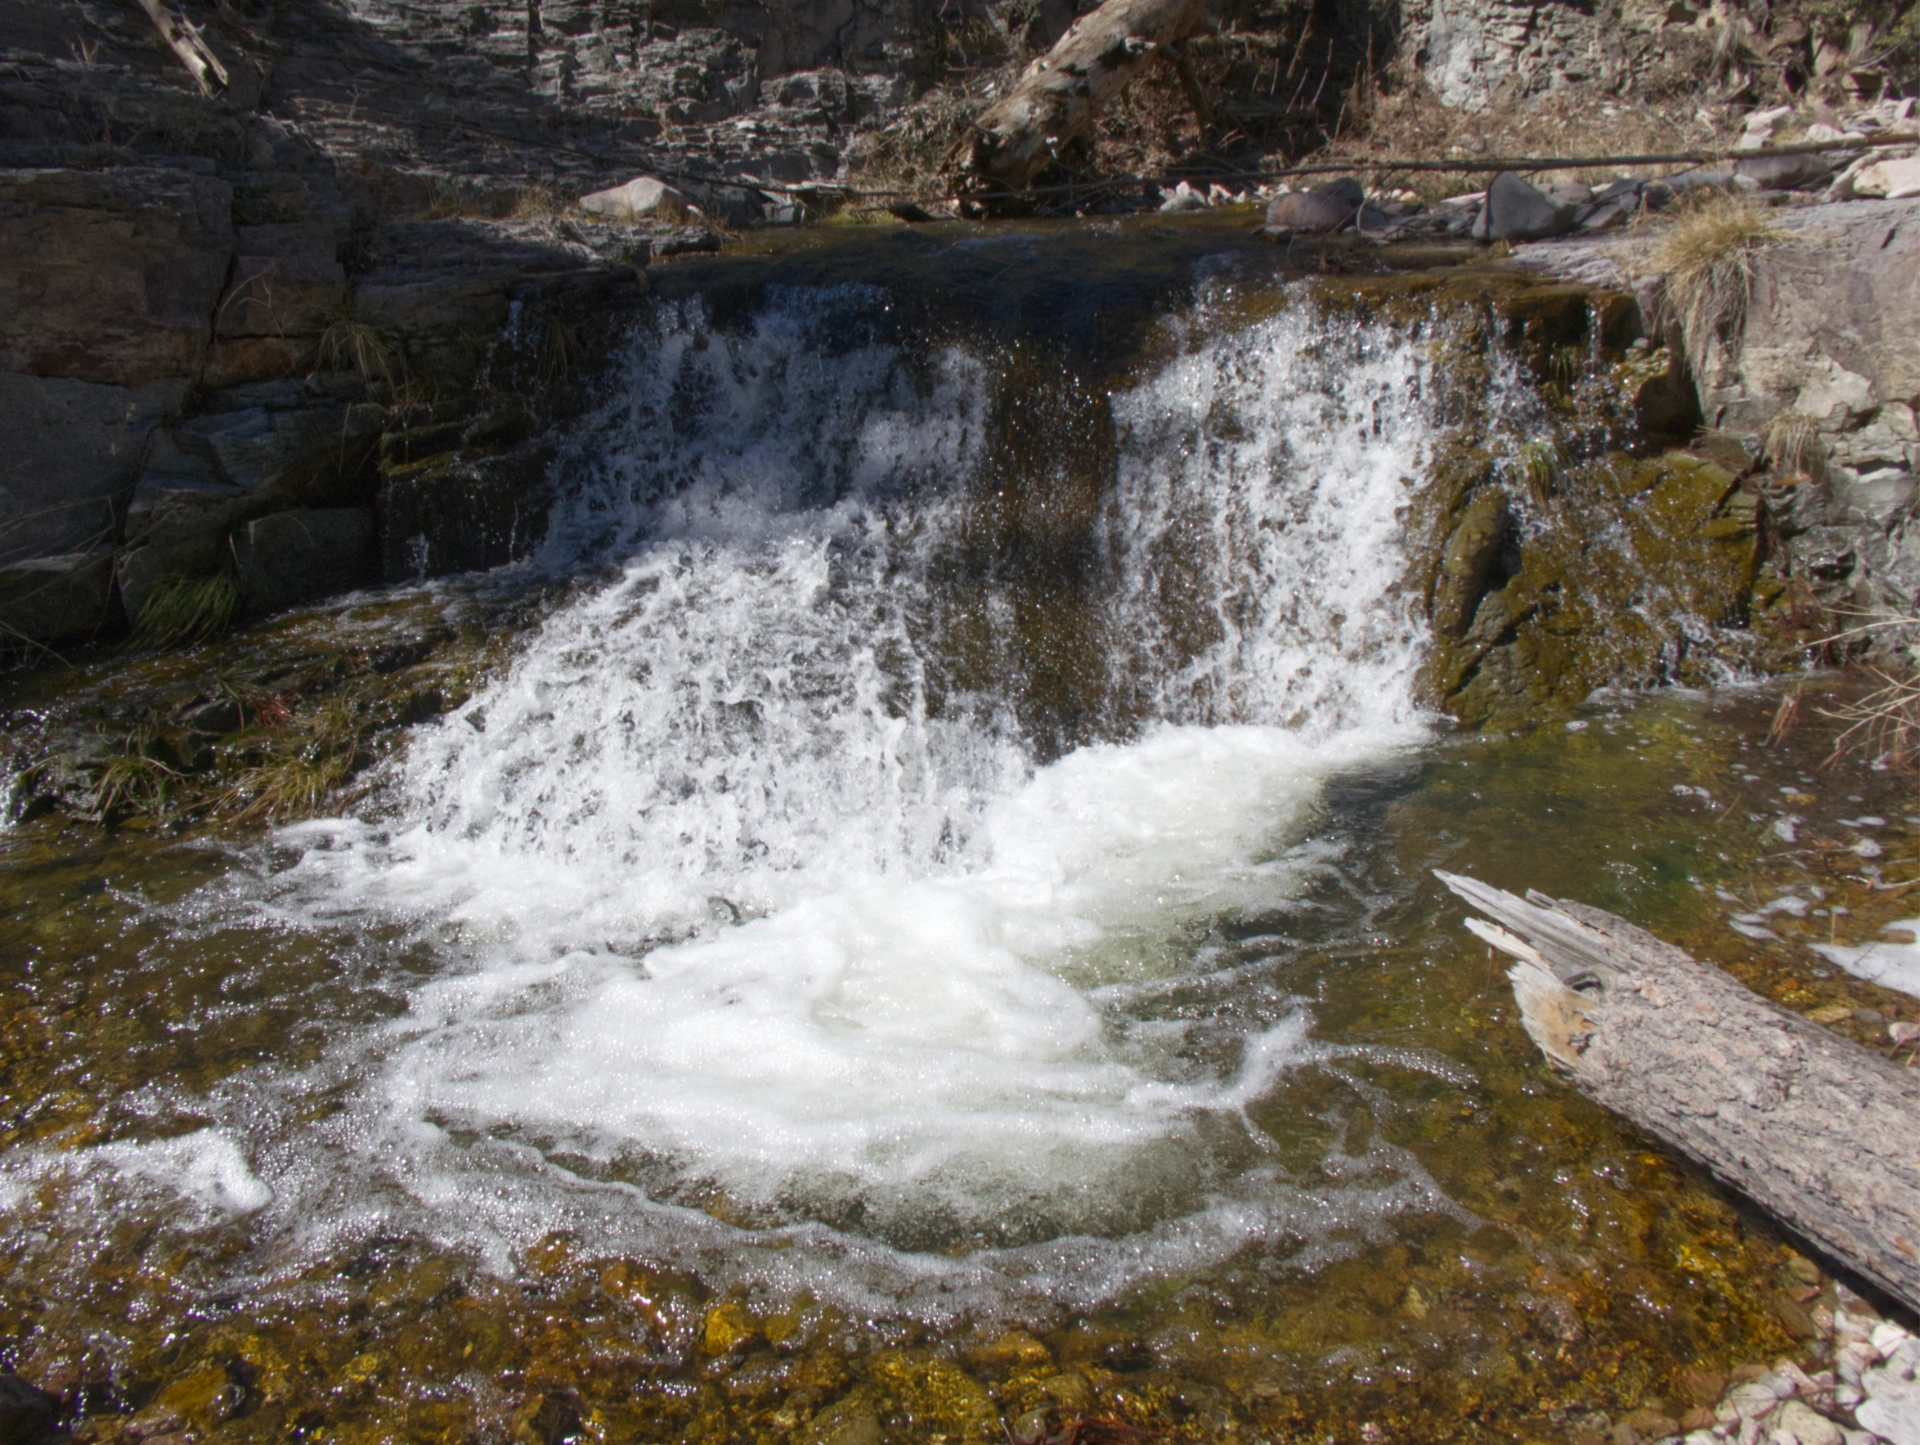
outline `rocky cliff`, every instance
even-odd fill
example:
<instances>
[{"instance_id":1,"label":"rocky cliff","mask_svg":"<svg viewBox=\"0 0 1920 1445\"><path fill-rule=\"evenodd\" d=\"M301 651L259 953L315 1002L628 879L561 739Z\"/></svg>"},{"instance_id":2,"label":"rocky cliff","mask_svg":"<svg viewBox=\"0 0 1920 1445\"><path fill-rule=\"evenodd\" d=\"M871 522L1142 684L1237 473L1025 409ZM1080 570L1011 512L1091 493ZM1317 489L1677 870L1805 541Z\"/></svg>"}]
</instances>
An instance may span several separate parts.
<instances>
[{"instance_id":1,"label":"rocky cliff","mask_svg":"<svg viewBox=\"0 0 1920 1445\"><path fill-rule=\"evenodd\" d=\"M580 400L579 379L660 256L718 244L716 231L803 219L853 185L919 182L974 105L1072 21L1078 0L679 0L670 5L528 0L498 6L443 0L238 0L188 9L229 74L219 94L202 95L132 2L17 0L0 17L0 430L14 443L0 459L0 629L14 641L52 642L131 624L183 589L200 599L188 623L265 609L349 583L499 563L536 538L544 424ZM1059 160L1073 175L1144 169L1196 178L1323 149L1412 144L1393 124L1414 118L1418 143L1459 152L1554 125L1603 134L1602 110L1735 142L1737 121L1764 100L1799 97L1783 137L1811 134L1839 101L1908 85L1897 24L1860 20L1842 38L1781 4L1764 16L1617 0L1420 0L1396 11L1365 0L1222 0L1188 50L1213 104L1199 115L1170 69L1141 80L1090 144ZM1820 433L1836 515L1794 510L1802 535L1842 545L1836 526L1899 532L1905 507L1876 452L1907 381L1847 362L1875 396ZM1758 428L1765 407L1812 415L1796 381L1748 381L1730 359L1702 395L1727 428ZM699 215L582 215L573 199L643 173L670 177ZM1160 205L1160 193L1135 186L1098 192L1104 206ZM1749 367L1797 345L1754 338ZM1902 576L1871 544L1874 576ZM1781 299L1807 290L1782 274Z\"/></svg>"}]
</instances>

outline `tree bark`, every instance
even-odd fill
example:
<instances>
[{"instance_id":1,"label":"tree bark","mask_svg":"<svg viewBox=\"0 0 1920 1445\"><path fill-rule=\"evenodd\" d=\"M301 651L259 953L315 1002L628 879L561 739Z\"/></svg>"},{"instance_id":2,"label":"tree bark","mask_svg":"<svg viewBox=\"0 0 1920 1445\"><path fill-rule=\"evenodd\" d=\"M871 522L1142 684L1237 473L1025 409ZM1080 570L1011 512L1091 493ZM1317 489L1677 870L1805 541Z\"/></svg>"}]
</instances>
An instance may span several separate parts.
<instances>
[{"instance_id":1,"label":"tree bark","mask_svg":"<svg viewBox=\"0 0 1920 1445\"><path fill-rule=\"evenodd\" d=\"M1845 1265L1913 1308L1920 1309L1920 1077L1755 994L1730 977L1606 912L1533 892L1525 900L1460 875L1436 874L1451 889L1498 924L1468 918L1468 929L1518 960L1509 973L1528 1034L1582 1092L1695 1160Z\"/></svg>"},{"instance_id":2,"label":"tree bark","mask_svg":"<svg viewBox=\"0 0 1920 1445\"><path fill-rule=\"evenodd\" d=\"M164 0L136 0L165 42L190 72L204 95L211 95L215 92L214 78L222 88L228 83L228 74L224 66L204 40L200 29L182 16L177 19L167 11Z\"/></svg>"},{"instance_id":3,"label":"tree bark","mask_svg":"<svg viewBox=\"0 0 1920 1445\"><path fill-rule=\"evenodd\" d=\"M1028 68L1010 92L979 115L957 151L961 168L977 191L1015 191L1025 186L1052 161L1059 147L1089 130L1102 108L1125 88L1141 69L1186 36L1198 21L1208 0L1108 0L1076 22L1045 56Z\"/></svg>"}]
</instances>

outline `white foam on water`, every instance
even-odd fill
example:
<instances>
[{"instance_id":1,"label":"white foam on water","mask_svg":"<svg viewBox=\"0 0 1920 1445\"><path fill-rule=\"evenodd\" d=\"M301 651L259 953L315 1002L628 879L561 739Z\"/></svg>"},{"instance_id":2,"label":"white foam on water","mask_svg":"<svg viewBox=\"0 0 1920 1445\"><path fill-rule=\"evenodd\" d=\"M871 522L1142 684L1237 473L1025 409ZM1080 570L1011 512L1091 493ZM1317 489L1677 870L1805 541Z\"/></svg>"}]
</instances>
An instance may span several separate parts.
<instances>
[{"instance_id":1,"label":"white foam on water","mask_svg":"<svg viewBox=\"0 0 1920 1445\"><path fill-rule=\"evenodd\" d=\"M0 1210L11 1211L26 1203L35 1186L50 1179L78 1181L87 1186L132 1189L137 1208L142 1194L161 1193L187 1209L190 1223L212 1224L256 1213L271 1204L275 1193L255 1174L239 1144L223 1130L208 1128L184 1135L147 1141L125 1141L69 1150L25 1149L12 1152L0 1167Z\"/></svg>"},{"instance_id":2,"label":"white foam on water","mask_svg":"<svg viewBox=\"0 0 1920 1445\"><path fill-rule=\"evenodd\" d=\"M983 454L992 365L960 350L916 361L881 343L825 346L872 297L846 292L785 296L737 335L672 309L637 348L625 394L588 428L547 563L586 553L623 559L528 637L514 664L453 715L417 729L373 820L331 820L281 834L301 854L255 900L281 927L395 931L439 961L392 1022L349 1030L321 1069L258 1085L345 1099L326 1121L275 1135L271 1221L320 1245L344 1231L407 1227L502 1259L552 1228L765 1281L936 1313L1010 1292L1088 1304L1159 1272L1222 1259L1256 1239L1330 1242L1410 1209L1451 1209L1411 1157L1379 1146L1352 1182L1289 1183L1246 1113L1287 1069L1321 1056L1302 1012L1222 1014L1227 1042L1122 1006L1118 986L1206 968L1179 939L1215 920L1282 906L1323 876L1329 853L1308 836L1327 779L1392 756L1426 735L1411 689L1427 636L1403 588L1402 524L1434 436L1422 346L1404 336L1289 312L1230 333L1197 326L1174 360L1112 401L1120 463L1101 518L1096 584L1117 718L1110 738L1042 762L1003 698L931 698L932 643L921 627Z\"/></svg>"},{"instance_id":3,"label":"white foam on water","mask_svg":"<svg viewBox=\"0 0 1920 1445\"><path fill-rule=\"evenodd\" d=\"M1812 949L1854 976L1920 998L1920 919L1910 919L1887 924L1883 931L1904 931L1914 936L1907 942L1883 941L1857 946L1830 944L1814 944Z\"/></svg>"}]
</instances>

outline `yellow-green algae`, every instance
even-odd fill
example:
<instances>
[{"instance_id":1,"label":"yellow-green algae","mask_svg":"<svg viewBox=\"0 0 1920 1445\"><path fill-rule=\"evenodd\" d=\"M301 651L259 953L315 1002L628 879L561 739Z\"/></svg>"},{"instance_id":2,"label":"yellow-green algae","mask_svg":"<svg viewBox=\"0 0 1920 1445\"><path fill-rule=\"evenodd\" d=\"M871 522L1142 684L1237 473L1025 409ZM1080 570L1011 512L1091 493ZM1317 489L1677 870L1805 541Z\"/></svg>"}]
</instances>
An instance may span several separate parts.
<instances>
[{"instance_id":1,"label":"yellow-green algae","mask_svg":"<svg viewBox=\"0 0 1920 1445\"><path fill-rule=\"evenodd\" d=\"M599 1258L554 1235L497 1273L413 1238L372 1238L335 1257L255 1260L243 1225L191 1236L130 1219L101 1236L44 1180L0 1237L0 1360L62 1395L87 1441L190 1434L204 1441L728 1440L852 1445L993 1439L1012 1421L1114 1417L1169 1440L1431 1441L1565 1437L1574 1418L1687 1403L1683 1372L1791 1351L1801 1322L1780 1292L1809 1266L1711 1183L1556 1082L1520 1032L1498 965L1458 928L1459 909L1426 876L1437 865L1606 905L1693 948L1795 1008L1912 1005L1814 966L1793 929L1839 928L1836 918L1780 921L1778 943L1752 947L1728 931L1714 894L1819 883L1845 904L1852 942L1898 913L1847 846L1841 811L1903 815L1903 782L1847 762L1822 775L1833 821L1784 850L1745 773L1758 760L1796 785L1826 754L1816 722L1767 750L1771 699L1639 699L1570 718L1598 685L1702 681L1779 662L1802 637L1792 587L1767 574L1763 517L1721 460L1666 434L1674 367L1658 350L1622 351L1622 300L1480 270L1319 279L1311 303L1424 328L1455 424L1412 516L1422 595L1440 596L1450 540L1501 497L1514 544L1462 595L1428 673L1434 700L1493 731L1438 746L1408 769L1342 781L1326 805L1364 847L1356 885L1381 899L1364 937L1297 940L1272 985L1312 1001L1316 1038L1389 1052L1295 1070L1252 1113L1289 1170L1352 1169L1377 1147L1409 1150L1465 1215L1414 1215L1303 1268L1283 1245L1155 1285L1085 1316L979 1319L936 1330L905 1320L852 1318L812 1297L725 1296L645 1259ZM0 836L0 1145L68 1149L139 1132L124 1100L157 1080L191 1096L267 1056L293 1066L322 1056L321 1018L345 1027L393 1016L403 1001L344 954L306 936L262 937L246 971L215 947L172 938L154 910L231 866L197 842L259 835L243 812L268 765L306 756L320 735L376 760L402 722L469 694L553 598L541 589L457 605L431 593L281 621L181 653L85 660L79 672L12 677L7 703L55 725L67 706L131 757L186 746L153 711L231 695L253 714L221 747L203 792L109 810L118 832L46 816ZM1016 627L996 636L962 600L924 623L943 651L935 693L989 687L1009 661L1034 681L1026 724L1051 747L1069 747L1104 696L1075 579L1111 449L1106 375L1076 359L1103 348L1143 366L1177 340L1138 299L1174 273L1090 278L1133 290L1048 346L1008 345L993 419L996 466L947 565L956 583L1012 589ZM1544 400L1538 437L1490 436L1481 399L1500 367L1518 361ZM1226 295L1208 324L1233 325L1300 297L1253 286ZM1885 836L1891 879L1920 874L1920 846L1897 824ZM1391 1049L1432 1050L1466 1071L1451 1078L1395 1065ZM1212 941L1230 947L1259 924L1221 918ZM719 1197L710 1212L752 1228Z\"/></svg>"},{"instance_id":2,"label":"yellow-green algae","mask_svg":"<svg viewBox=\"0 0 1920 1445\"><path fill-rule=\"evenodd\" d=\"M1336 1044L1432 1049L1472 1070L1468 1083L1372 1061L1297 1069L1252 1114L1292 1170L1364 1155L1371 1138L1412 1151L1471 1220L1416 1215L1332 1262L1302 1271L1261 1250L1192 1278L1173 1278L1082 1318L988 1320L941 1329L853 1317L805 1297L713 1296L700 1281L635 1260L592 1257L559 1235L524 1253L508 1278L413 1239L370 1240L346 1256L307 1262L236 1295L219 1284L247 1255L242 1227L188 1238L130 1220L102 1240L67 1215L53 1187L8 1230L0 1320L16 1366L84 1410L83 1438L111 1440L177 1419L202 1440L713 1440L994 1439L1000 1422L1112 1415L1172 1439L1357 1439L1364 1424L1392 1439L1557 1438L1568 1412L1684 1407L1683 1369L1772 1357L1798 1348L1781 1290L1790 1247L1708 1182L1556 1082L1520 1032L1498 965L1458 927L1458 911L1424 874L1440 865L1609 905L1694 947L1796 1008L1866 1000L1893 1012L1911 1004L1831 973L1791 942L1750 952L1711 892L1774 869L1779 887L1817 877L1870 928L1889 909L1841 858L1845 815L1897 812L1906 781L1847 761L1817 776L1815 803L1780 794L1827 755L1818 719L1766 750L1772 698L1654 698L1585 714L1586 728L1448 743L1408 775L1352 779L1374 833L1367 881L1399 894L1365 939L1297 950L1276 982L1314 1000L1316 1036ZM8 1140L72 1146L126 1129L115 1100L156 1076L199 1090L266 1052L312 1048L289 1009L297 989L193 1031L168 1022L226 1000L219 963L175 944L159 963L130 887L162 900L217 871L214 861L139 832L78 848L48 820L6 836L4 948L24 965L3 1003ZM279 968L332 997L329 1014L377 1017L393 1000L355 995L326 950L285 940ZM1787 877L1771 809L1740 805L1741 787L1807 814L1805 867ZM1887 878L1920 870L1920 829L1888 826Z\"/></svg>"}]
</instances>

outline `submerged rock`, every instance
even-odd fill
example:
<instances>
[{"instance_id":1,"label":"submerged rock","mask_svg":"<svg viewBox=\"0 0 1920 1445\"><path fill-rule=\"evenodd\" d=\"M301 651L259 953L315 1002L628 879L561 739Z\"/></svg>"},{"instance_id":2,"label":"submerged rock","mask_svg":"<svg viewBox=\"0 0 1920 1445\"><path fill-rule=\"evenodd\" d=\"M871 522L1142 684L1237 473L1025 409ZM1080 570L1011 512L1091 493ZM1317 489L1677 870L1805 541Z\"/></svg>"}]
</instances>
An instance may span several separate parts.
<instances>
[{"instance_id":1,"label":"submerged rock","mask_svg":"<svg viewBox=\"0 0 1920 1445\"><path fill-rule=\"evenodd\" d=\"M56 1417L58 1402L54 1397L36 1388L12 1373L0 1373L0 1445L29 1445L52 1430Z\"/></svg>"}]
</instances>

